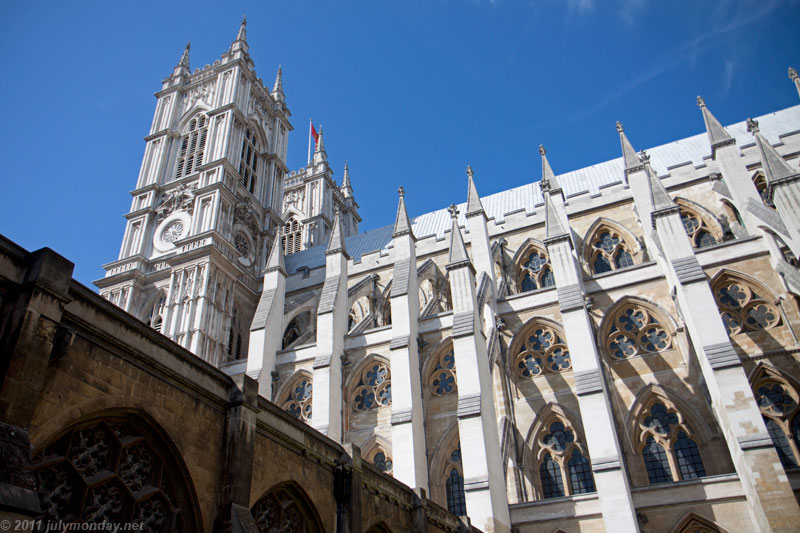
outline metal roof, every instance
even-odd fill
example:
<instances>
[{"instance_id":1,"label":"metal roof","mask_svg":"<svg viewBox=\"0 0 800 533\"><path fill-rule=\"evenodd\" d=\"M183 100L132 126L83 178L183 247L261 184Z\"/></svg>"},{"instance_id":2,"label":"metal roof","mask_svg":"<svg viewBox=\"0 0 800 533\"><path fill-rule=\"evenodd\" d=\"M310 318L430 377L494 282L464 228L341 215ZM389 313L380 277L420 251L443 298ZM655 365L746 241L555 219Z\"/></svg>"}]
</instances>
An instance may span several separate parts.
<instances>
[{"instance_id":1,"label":"metal roof","mask_svg":"<svg viewBox=\"0 0 800 533\"><path fill-rule=\"evenodd\" d=\"M567 197L588 192L591 196L601 195L601 189L622 182L623 168L622 156L612 160L558 175L557 177ZM653 169L661 176L668 174L668 169L684 164L702 165L711 152L707 134L703 133L652 148L647 149ZM533 213L536 207L544 204L538 181L480 198L487 216L500 223L511 213L522 211ZM800 105L757 117L762 135L773 145L780 143L780 136L800 130ZM353 260L358 261L366 253L387 249L391 244L392 224L346 238L346 248ZM441 240L450 229L450 214L444 208L415 217L411 228L417 240L434 235ZM312 269L325 264L325 246L318 246L286 256L286 267L289 274L304 266ZM743 121L726 127L729 134L735 138L739 147L754 144L754 139ZM466 226L466 202L459 204L459 225Z\"/></svg>"}]
</instances>

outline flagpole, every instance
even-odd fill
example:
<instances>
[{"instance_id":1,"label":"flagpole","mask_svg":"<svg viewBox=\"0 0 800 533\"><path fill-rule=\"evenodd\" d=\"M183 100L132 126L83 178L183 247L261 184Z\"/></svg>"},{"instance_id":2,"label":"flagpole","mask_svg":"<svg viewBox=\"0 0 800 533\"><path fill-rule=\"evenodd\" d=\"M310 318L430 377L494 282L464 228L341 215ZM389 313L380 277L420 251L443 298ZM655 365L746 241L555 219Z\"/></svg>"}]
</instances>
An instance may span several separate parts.
<instances>
[{"instance_id":1,"label":"flagpole","mask_svg":"<svg viewBox=\"0 0 800 533\"><path fill-rule=\"evenodd\" d=\"M308 140L308 153L307 164L311 164L311 148L312 126L312 120L310 117L309 121Z\"/></svg>"}]
</instances>

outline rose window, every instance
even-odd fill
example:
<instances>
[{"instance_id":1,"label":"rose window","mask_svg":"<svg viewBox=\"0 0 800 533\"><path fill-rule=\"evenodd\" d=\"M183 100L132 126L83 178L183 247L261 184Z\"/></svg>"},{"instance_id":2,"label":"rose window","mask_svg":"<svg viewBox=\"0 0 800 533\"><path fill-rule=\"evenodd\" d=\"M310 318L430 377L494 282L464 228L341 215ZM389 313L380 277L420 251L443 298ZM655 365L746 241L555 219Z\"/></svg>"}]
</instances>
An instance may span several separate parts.
<instances>
[{"instance_id":1,"label":"rose window","mask_svg":"<svg viewBox=\"0 0 800 533\"><path fill-rule=\"evenodd\" d=\"M249 256L249 242L245 235L240 232L234 236L234 246L241 256L245 257Z\"/></svg>"},{"instance_id":2,"label":"rose window","mask_svg":"<svg viewBox=\"0 0 800 533\"><path fill-rule=\"evenodd\" d=\"M176 220L169 224L164 230L162 234L162 240L166 243L173 243L178 240L181 239L184 233L184 223L180 220Z\"/></svg>"},{"instance_id":3,"label":"rose window","mask_svg":"<svg viewBox=\"0 0 800 533\"><path fill-rule=\"evenodd\" d=\"M669 334L653 315L640 306L627 306L616 316L606 342L611 353L615 358L623 359L638 355L663 351L671 347L671 339Z\"/></svg>"},{"instance_id":4,"label":"rose window","mask_svg":"<svg viewBox=\"0 0 800 533\"><path fill-rule=\"evenodd\" d=\"M571 368L571 360L568 348L562 338L549 326L540 325L532 329L526 336L515 361L515 367L519 375L526 378L540 375L546 372L560 372Z\"/></svg>"},{"instance_id":5,"label":"rose window","mask_svg":"<svg viewBox=\"0 0 800 533\"><path fill-rule=\"evenodd\" d=\"M780 321L780 315L777 309L743 283L736 281L727 281L716 286L714 293L723 323L729 335L733 335L746 331L769 329L778 325Z\"/></svg>"},{"instance_id":6,"label":"rose window","mask_svg":"<svg viewBox=\"0 0 800 533\"><path fill-rule=\"evenodd\" d=\"M382 406L386 406L391 404L391 387L390 370L385 364L379 363L369 365L365 370L363 370L353 396L354 400L353 407L356 411L363 411Z\"/></svg>"},{"instance_id":7,"label":"rose window","mask_svg":"<svg viewBox=\"0 0 800 533\"><path fill-rule=\"evenodd\" d=\"M312 407L313 385L309 379L300 379L290 390L288 399L283 403L283 409L288 412L294 417L307 422L311 419L312 413Z\"/></svg>"}]
</instances>

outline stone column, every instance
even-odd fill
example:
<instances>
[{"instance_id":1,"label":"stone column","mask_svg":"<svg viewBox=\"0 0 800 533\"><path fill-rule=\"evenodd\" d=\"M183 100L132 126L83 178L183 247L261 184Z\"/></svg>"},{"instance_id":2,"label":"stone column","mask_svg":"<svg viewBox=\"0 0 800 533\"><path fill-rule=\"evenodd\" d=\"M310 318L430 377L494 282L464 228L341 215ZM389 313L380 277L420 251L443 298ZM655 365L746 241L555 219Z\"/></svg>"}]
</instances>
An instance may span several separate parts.
<instances>
[{"instance_id":1,"label":"stone column","mask_svg":"<svg viewBox=\"0 0 800 533\"><path fill-rule=\"evenodd\" d=\"M415 240L405 207L403 187L398 190L400 196L393 236L394 263L390 302L392 313L392 340L390 346L390 358L392 382L392 436L393 474L395 478L412 488L422 488L428 491L428 472L419 358L417 342L419 313L418 286L415 246Z\"/></svg>"},{"instance_id":2,"label":"stone column","mask_svg":"<svg viewBox=\"0 0 800 533\"><path fill-rule=\"evenodd\" d=\"M284 310L285 286L287 275L284 264L283 252L280 239L276 238L271 251L264 274L263 290L250 328L250 336L246 371L248 376L258 381L258 394L267 399L272 400L272 373L275 369L276 363L276 353L281 347Z\"/></svg>"},{"instance_id":3,"label":"stone column","mask_svg":"<svg viewBox=\"0 0 800 533\"><path fill-rule=\"evenodd\" d=\"M349 258L346 251L339 213L336 212L330 240L326 252L326 272L317 312L317 353L313 366L312 426L316 429L338 442L342 440L342 376L341 357L344 352L344 337L346 333L348 312L347 303L347 262Z\"/></svg>"},{"instance_id":4,"label":"stone column","mask_svg":"<svg viewBox=\"0 0 800 533\"><path fill-rule=\"evenodd\" d=\"M543 164L542 192L545 198L546 234L545 243L553 270L566 339L571 357L576 390L582 422L605 527L607 531L638 531L638 525L629 485L627 472L614 424L612 406L609 399L591 320L585 306L585 290L577 256L571 240L562 191L547 161L544 148L540 147Z\"/></svg>"},{"instance_id":5,"label":"stone column","mask_svg":"<svg viewBox=\"0 0 800 533\"><path fill-rule=\"evenodd\" d=\"M457 209L451 205L452 227L449 260L446 267L449 272L453 306L453 340L458 392L458 418L467 512L475 526L486 532L504 532L510 530L510 518L501 458L492 384L485 341L479 321L475 284L475 271L467 254L457 221Z\"/></svg>"}]
</instances>

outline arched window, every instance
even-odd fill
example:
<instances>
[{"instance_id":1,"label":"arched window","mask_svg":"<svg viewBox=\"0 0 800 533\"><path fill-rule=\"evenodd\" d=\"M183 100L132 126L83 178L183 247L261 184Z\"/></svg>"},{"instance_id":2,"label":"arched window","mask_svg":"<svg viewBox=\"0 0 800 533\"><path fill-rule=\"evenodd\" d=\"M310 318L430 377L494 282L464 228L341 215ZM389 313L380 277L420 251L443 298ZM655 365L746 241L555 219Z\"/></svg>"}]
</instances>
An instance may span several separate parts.
<instances>
[{"instance_id":1,"label":"arched window","mask_svg":"<svg viewBox=\"0 0 800 533\"><path fill-rule=\"evenodd\" d=\"M545 499L595 492L596 491L590 463L585 453L585 448L582 443L578 443L575 432L571 425L560 418L556 418L547 423L539 434L537 441L538 472L541 489L541 497Z\"/></svg>"},{"instance_id":2,"label":"arched window","mask_svg":"<svg viewBox=\"0 0 800 533\"><path fill-rule=\"evenodd\" d=\"M391 475L393 468L393 462L386 452L379 448L378 448L376 452L372 455L371 462L374 466L376 466L380 471Z\"/></svg>"},{"instance_id":3,"label":"arched window","mask_svg":"<svg viewBox=\"0 0 800 533\"><path fill-rule=\"evenodd\" d=\"M348 332L352 331L355 327L360 325L366 318L372 318L370 296L364 295L355 300L352 305L348 315ZM366 328L360 328L361 331Z\"/></svg>"},{"instance_id":4,"label":"arched window","mask_svg":"<svg viewBox=\"0 0 800 533\"><path fill-rule=\"evenodd\" d=\"M302 225L293 217L290 218L283 227L282 246L283 244L284 255L287 255L301 251L303 242L302 239Z\"/></svg>"},{"instance_id":5,"label":"arched window","mask_svg":"<svg viewBox=\"0 0 800 533\"><path fill-rule=\"evenodd\" d=\"M632 245L625 240L621 232L607 225L600 224L586 243L587 253L586 259L593 274L599 274L632 266L635 264Z\"/></svg>"},{"instance_id":6,"label":"arched window","mask_svg":"<svg viewBox=\"0 0 800 533\"><path fill-rule=\"evenodd\" d=\"M552 326L540 321L535 321L518 334L520 338L518 342L517 354L514 363L514 368L519 378L529 378L548 373L562 372L571 368L571 359L568 347L563 339L563 334Z\"/></svg>"},{"instance_id":7,"label":"arched window","mask_svg":"<svg viewBox=\"0 0 800 533\"><path fill-rule=\"evenodd\" d=\"M781 462L784 467L797 467L800 456L800 409L797 391L786 382L765 373L753 383L753 392L770 436Z\"/></svg>"},{"instance_id":8,"label":"arched window","mask_svg":"<svg viewBox=\"0 0 800 533\"><path fill-rule=\"evenodd\" d=\"M555 281L551 265L546 251L538 247L530 246L519 260L520 262L517 268L517 285L519 288L519 292L526 292L542 288L555 286Z\"/></svg>"},{"instance_id":9,"label":"arched window","mask_svg":"<svg viewBox=\"0 0 800 533\"><path fill-rule=\"evenodd\" d=\"M448 510L452 513L459 516L465 516L467 513L464 486L463 471L461 461L461 451L460 444L457 448L451 451L448 457L447 476L445 483L446 497Z\"/></svg>"},{"instance_id":10,"label":"arched window","mask_svg":"<svg viewBox=\"0 0 800 533\"><path fill-rule=\"evenodd\" d=\"M703 218L697 213L683 205L680 205L680 215L682 223L691 243L692 247L698 249L716 244L717 240L714 236Z\"/></svg>"},{"instance_id":11,"label":"arched window","mask_svg":"<svg viewBox=\"0 0 800 533\"><path fill-rule=\"evenodd\" d=\"M714 294L725 328L729 335L735 335L747 331L754 331L770 329L780 324L780 315L776 307L765 298L766 294L757 292L748 284L742 280L730 275L723 275L712 284Z\"/></svg>"},{"instance_id":12,"label":"arched window","mask_svg":"<svg viewBox=\"0 0 800 533\"><path fill-rule=\"evenodd\" d=\"M294 417L307 422L311 421L312 411L313 383L311 377L301 372L299 375L293 378L286 390L280 403L282 409L290 413Z\"/></svg>"},{"instance_id":13,"label":"arched window","mask_svg":"<svg viewBox=\"0 0 800 533\"><path fill-rule=\"evenodd\" d=\"M639 425L641 432L640 440L642 444L641 453L650 484L655 484L706 477L706 473L698 447L689 428L683 421L675 407L668 407L660 401L654 401L647 410L643 412Z\"/></svg>"},{"instance_id":14,"label":"arched window","mask_svg":"<svg viewBox=\"0 0 800 533\"><path fill-rule=\"evenodd\" d=\"M163 318L166 302L166 294L163 290L159 290L155 298L148 317L148 322L150 326L158 332L162 332Z\"/></svg>"},{"instance_id":15,"label":"arched window","mask_svg":"<svg viewBox=\"0 0 800 533\"><path fill-rule=\"evenodd\" d=\"M672 347L671 336L665 325L665 321L642 305L635 303L630 303L619 307L606 327L605 340L606 346L613 359L625 359L636 356L665 351Z\"/></svg>"},{"instance_id":16,"label":"arched window","mask_svg":"<svg viewBox=\"0 0 800 533\"><path fill-rule=\"evenodd\" d=\"M227 352L229 359L234 360L241 359L243 355L242 350L242 335L240 329L240 321L237 315L237 310L234 306L229 329L229 333L227 345Z\"/></svg>"},{"instance_id":17,"label":"arched window","mask_svg":"<svg viewBox=\"0 0 800 533\"><path fill-rule=\"evenodd\" d=\"M775 209L774 205L769 200L769 195L767 182L765 177L762 171L758 171L752 176L752 180L758 192L761 197L764 204L768 207Z\"/></svg>"},{"instance_id":18,"label":"arched window","mask_svg":"<svg viewBox=\"0 0 800 533\"><path fill-rule=\"evenodd\" d=\"M376 359L375 361L367 365L361 372L359 378L352 395L352 408L356 411L364 411L383 406L391 405L391 375L388 365Z\"/></svg>"},{"instance_id":19,"label":"arched window","mask_svg":"<svg viewBox=\"0 0 800 533\"><path fill-rule=\"evenodd\" d=\"M303 311L290 320L284 331L282 339L282 349L288 349L311 340L314 336L315 326L314 317L310 311Z\"/></svg>"},{"instance_id":20,"label":"arched window","mask_svg":"<svg viewBox=\"0 0 800 533\"><path fill-rule=\"evenodd\" d=\"M454 393L457 389L457 385L455 373L455 362L453 345L450 343L439 350L435 356L435 361L432 366L433 370L430 373L428 382L433 395L438 396Z\"/></svg>"},{"instance_id":21,"label":"arched window","mask_svg":"<svg viewBox=\"0 0 800 533\"><path fill-rule=\"evenodd\" d=\"M239 171L241 178L242 185L252 193L254 192L258 159L257 144L257 140L254 132L249 128L245 128L245 134L243 139Z\"/></svg>"},{"instance_id":22,"label":"arched window","mask_svg":"<svg viewBox=\"0 0 800 533\"><path fill-rule=\"evenodd\" d=\"M200 114L189 122L188 130L181 139L180 149L176 168L175 179L179 179L194 173L199 166L203 164L204 154L208 130L208 118L204 115Z\"/></svg>"},{"instance_id":23,"label":"arched window","mask_svg":"<svg viewBox=\"0 0 800 533\"><path fill-rule=\"evenodd\" d=\"M33 462L38 480L38 490L43 519L53 522L57 521L92 524L137 522L144 531L200 531L202 528L194 510L199 508L193 496L194 491L182 460L167 442L153 429L153 423L132 414L90 419L74 425L36 455Z\"/></svg>"},{"instance_id":24,"label":"arched window","mask_svg":"<svg viewBox=\"0 0 800 533\"><path fill-rule=\"evenodd\" d=\"M256 525L260 533L270 533L288 531L300 533L320 533L324 531L311 501L301 489L293 484L283 484L270 490L256 502L252 508L251 513L255 519Z\"/></svg>"}]
</instances>

